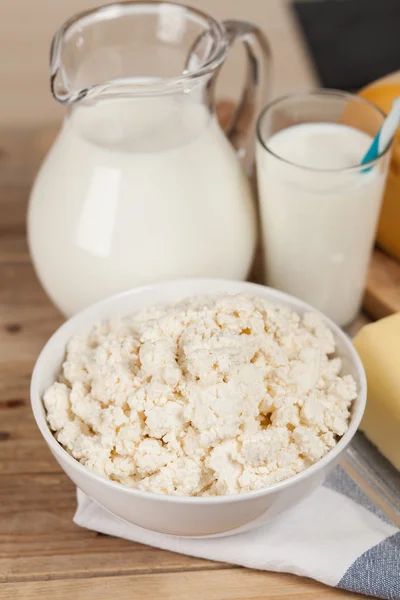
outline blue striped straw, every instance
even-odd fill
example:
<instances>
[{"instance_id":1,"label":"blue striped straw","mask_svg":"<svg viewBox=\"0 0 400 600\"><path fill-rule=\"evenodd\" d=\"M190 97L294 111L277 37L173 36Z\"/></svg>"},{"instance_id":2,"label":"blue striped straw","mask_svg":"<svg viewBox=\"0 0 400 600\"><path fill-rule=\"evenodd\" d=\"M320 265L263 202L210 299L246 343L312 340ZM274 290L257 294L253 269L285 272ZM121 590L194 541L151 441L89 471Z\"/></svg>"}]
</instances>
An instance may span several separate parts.
<instances>
[{"instance_id":1,"label":"blue striped straw","mask_svg":"<svg viewBox=\"0 0 400 600\"><path fill-rule=\"evenodd\" d=\"M392 142L400 123L400 98L396 98L393 102L391 110L379 131L361 162L362 165L374 160L384 152L389 147ZM368 171L370 168L366 168L363 172Z\"/></svg>"}]
</instances>

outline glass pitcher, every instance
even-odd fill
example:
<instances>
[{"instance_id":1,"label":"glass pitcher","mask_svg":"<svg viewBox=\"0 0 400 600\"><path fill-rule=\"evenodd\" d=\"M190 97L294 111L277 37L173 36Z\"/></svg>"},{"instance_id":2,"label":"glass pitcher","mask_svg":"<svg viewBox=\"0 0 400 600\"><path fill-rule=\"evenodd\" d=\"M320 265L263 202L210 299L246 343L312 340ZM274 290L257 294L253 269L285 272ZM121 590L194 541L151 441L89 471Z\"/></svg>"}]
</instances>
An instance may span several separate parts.
<instances>
[{"instance_id":1,"label":"glass pitcher","mask_svg":"<svg viewBox=\"0 0 400 600\"><path fill-rule=\"evenodd\" d=\"M169 278L205 276L244 279L251 265L256 239L255 208L245 171L249 164L249 148L259 105L263 98L262 81L267 70L268 46L263 34L251 24L239 21L218 22L200 11L177 4L162 2L127 2L103 7L80 14L64 24L54 37L51 52L51 86L54 97L69 108L63 126L38 175L32 191L28 215L28 240L33 261L42 284L55 304L68 316L87 305L108 295L138 285ZM244 42L248 66L243 92L228 133L231 143L220 128L214 113L214 90L218 72L235 41Z\"/></svg>"}]
</instances>

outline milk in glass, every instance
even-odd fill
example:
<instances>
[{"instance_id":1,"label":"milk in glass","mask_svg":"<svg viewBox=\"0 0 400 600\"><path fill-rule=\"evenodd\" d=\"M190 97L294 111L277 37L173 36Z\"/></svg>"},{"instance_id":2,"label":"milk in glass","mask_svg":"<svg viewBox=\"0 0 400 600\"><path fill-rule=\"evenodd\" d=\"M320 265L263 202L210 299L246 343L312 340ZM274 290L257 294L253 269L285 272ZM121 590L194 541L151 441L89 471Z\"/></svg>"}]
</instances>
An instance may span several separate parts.
<instances>
[{"instance_id":1,"label":"milk in glass","mask_svg":"<svg viewBox=\"0 0 400 600\"><path fill-rule=\"evenodd\" d=\"M375 168L362 170L357 167L372 141L371 137L358 129L338 123L304 123L288 127L269 137L265 147L259 140L257 144L258 180L265 254L266 279L269 285L292 294L306 301L329 316L340 325L348 324L356 315L361 302L370 254L373 244L384 184L384 173Z\"/></svg>"}]
</instances>

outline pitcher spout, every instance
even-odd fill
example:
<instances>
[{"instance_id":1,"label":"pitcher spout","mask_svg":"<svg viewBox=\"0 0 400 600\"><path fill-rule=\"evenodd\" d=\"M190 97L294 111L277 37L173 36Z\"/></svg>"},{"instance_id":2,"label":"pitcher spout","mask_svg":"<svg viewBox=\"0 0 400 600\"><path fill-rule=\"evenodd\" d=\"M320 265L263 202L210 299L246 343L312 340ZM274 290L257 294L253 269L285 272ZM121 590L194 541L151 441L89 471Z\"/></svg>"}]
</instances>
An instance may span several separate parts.
<instances>
[{"instance_id":1,"label":"pitcher spout","mask_svg":"<svg viewBox=\"0 0 400 600\"><path fill-rule=\"evenodd\" d=\"M65 38L67 32L71 26L78 20L74 18L68 21L57 31L52 40L50 51L50 87L54 98L61 103L68 106L86 97L89 89L85 88L79 89L75 88L68 72L68 66L65 62L66 55L68 56L67 42Z\"/></svg>"},{"instance_id":2,"label":"pitcher spout","mask_svg":"<svg viewBox=\"0 0 400 600\"><path fill-rule=\"evenodd\" d=\"M55 35L52 42L50 59L51 71L51 91L56 100L65 105L70 105L82 100L96 99L100 96L132 96L160 95L189 90L205 84L224 60L229 47L229 39L223 25L197 10L189 9L183 5L163 2L128 2L111 4L79 14L65 23Z\"/></svg>"}]
</instances>

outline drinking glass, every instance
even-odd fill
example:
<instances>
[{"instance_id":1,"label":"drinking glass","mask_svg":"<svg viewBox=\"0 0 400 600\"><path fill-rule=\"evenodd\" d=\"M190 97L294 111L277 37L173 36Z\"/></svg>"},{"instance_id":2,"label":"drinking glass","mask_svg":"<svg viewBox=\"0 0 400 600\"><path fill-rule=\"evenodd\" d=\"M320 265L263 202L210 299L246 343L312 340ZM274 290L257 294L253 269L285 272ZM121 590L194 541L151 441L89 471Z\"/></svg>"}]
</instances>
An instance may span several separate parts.
<instances>
[{"instance_id":1,"label":"drinking glass","mask_svg":"<svg viewBox=\"0 0 400 600\"><path fill-rule=\"evenodd\" d=\"M330 317L341 326L347 325L356 317L361 304L369 261L374 240L391 149L386 149L373 161L361 167L360 162L370 143L381 127L385 116L375 105L345 92L318 90L311 92L283 97L271 103L262 111L257 124L256 156L266 280L269 285L303 299ZM350 128L345 134L346 140L342 148L322 147L321 156L325 156L325 164L318 155L308 155L310 148L306 145L301 160L291 160L293 151L290 128L302 125L305 129L312 124L345 125ZM357 161L351 162L349 147L361 140L365 145ZM333 156L339 152L347 166L326 166L326 154ZM271 149L271 139L284 133L287 141L279 144L279 153ZM326 144L333 143L327 135Z\"/></svg>"}]
</instances>

